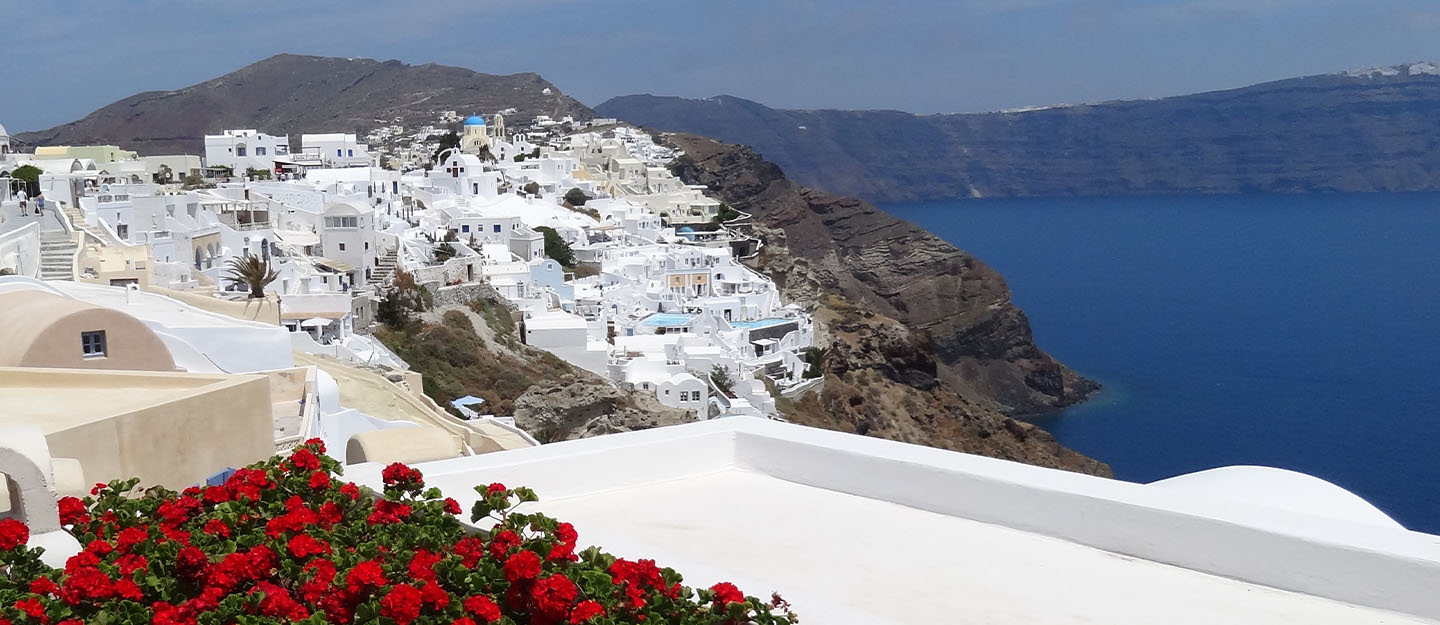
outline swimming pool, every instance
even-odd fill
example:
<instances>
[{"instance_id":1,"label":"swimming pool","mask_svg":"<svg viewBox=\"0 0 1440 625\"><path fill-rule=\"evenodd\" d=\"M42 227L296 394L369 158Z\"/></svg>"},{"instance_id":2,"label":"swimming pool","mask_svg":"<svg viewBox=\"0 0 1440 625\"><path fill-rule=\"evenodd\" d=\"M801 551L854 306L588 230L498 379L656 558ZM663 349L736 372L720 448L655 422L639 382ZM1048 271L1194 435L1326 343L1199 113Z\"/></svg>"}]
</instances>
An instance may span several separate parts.
<instances>
[{"instance_id":1,"label":"swimming pool","mask_svg":"<svg viewBox=\"0 0 1440 625\"><path fill-rule=\"evenodd\" d=\"M769 318L751 321L734 321L730 322L731 328L744 329L754 329L765 328L795 321L794 319L780 318Z\"/></svg>"},{"instance_id":2,"label":"swimming pool","mask_svg":"<svg viewBox=\"0 0 1440 625\"><path fill-rule=\"evenodd\" d=\"M653 327L676 327L689 325L696 317L692 315L674 314L656 313L645 318L641 321L642 325Z\"/></svg>"}]
</instances>

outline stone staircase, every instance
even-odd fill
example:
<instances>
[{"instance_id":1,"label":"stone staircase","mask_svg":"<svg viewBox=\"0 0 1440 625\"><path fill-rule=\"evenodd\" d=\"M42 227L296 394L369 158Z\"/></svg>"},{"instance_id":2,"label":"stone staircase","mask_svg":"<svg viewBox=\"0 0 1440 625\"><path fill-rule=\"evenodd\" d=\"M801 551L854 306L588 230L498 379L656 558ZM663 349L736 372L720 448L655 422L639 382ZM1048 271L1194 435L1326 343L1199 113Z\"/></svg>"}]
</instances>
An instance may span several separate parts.
<instances>
[{"instance_id":1,"label":"stone staircase","mask_svg":"<svg viewBox=\"0 0 1440 625\"><path fill-rule=\"evenodd\" d=\"M83 230L93 237L98 238L105 246L118 246L123 244L103 228L90 226L87 226L82 212L78 206L66 203L63 207L63 212L66 219L68 219L73 228L77 230Z\"/></svg>"},{"instance_id":2,"label":"stone staircase","mask_svg":"<svg viewBox=\"0 0 1440 625\"><path fill-rule=\"evenodd\" d=\"M377 265L372 272L369 284L377 287L378 289L387 285L392 278L395 272L397 264L397 249L392 249L380 256L377 260Z\"/></svg>"},{"instance_id":3,"label":"stone staircase","mask_svg":"<svg viewBox=\"0 0 1440 625\"><path fill-rule=\"evenodd\" d=\"M69 234L63 231L46 231L41 233L40 240L40 279L45 280L73 280L74 274L74 257L77 247L75 243L69 239Z\"/></svg>"}]
</instances>

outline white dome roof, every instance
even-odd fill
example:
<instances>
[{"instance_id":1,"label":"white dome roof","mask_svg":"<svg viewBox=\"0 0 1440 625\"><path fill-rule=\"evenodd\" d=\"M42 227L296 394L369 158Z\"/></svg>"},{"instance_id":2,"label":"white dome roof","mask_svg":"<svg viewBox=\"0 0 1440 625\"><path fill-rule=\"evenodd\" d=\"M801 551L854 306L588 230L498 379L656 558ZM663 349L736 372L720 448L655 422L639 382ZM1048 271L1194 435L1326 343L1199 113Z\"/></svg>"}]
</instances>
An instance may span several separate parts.
<instances>
[{"instance_id":1,"label":"white dome roof","mask_svg":"<svg viewBox=\"0 0 1440 625\"><path fill-rule=\"evenodd\" d=\"M0 138L7 138L9 137L8 133L3 125L4 124L0 124Z\"/></svg>"},{"instance_id":2,"label":"white dome roof","mask_svg":"<svg viewBox=\"0 0 1440 625\"><path fill-rule=\"evenodd\" d=\"M1246 504L1286 510L1309 515L1390 528L1403 528L1400 524L1362 498L1328 481L1306 474L1278 468L1242 465L1224 467L1196 472L1154 482L1149 485L1195 495L1223 499Z\"/></svg>"}]
</instances>

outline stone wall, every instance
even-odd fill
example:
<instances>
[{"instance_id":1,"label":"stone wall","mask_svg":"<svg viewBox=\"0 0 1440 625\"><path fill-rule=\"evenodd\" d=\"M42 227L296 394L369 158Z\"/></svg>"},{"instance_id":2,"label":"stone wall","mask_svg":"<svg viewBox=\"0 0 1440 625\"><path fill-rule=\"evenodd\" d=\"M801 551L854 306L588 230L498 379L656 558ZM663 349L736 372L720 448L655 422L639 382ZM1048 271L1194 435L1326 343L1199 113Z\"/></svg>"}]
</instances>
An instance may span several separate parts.
<instances>
[{"instance_id":1,"label":"stone wall","mask_svg":"<svg viewBox=\"0 0 1440 625\"><path fill-rule=\"evenodd\" d=\"M465 306L472 300L481 299L496 303L502 304L508 308L513 308L507 300L489 284L483 283L469 283L451 286L444 286L438 282L426 282L421 285L432 295L434 308L440 308L448 306Z\"/></svg>"}]
</instances>

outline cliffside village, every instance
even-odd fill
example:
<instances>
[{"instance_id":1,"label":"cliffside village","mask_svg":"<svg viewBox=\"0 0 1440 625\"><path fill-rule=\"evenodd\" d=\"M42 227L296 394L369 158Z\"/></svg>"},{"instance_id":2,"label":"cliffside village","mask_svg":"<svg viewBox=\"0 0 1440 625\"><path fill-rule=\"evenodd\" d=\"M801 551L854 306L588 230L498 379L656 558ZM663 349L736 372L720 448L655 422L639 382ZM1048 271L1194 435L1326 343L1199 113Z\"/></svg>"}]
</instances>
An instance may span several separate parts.
<instances>
[{"instance_id":1,"label":"cliffside village","mask_svg":"<svg viewBox=\"0 0 1440 625\"><path fill-rule=\"evenodd\" d=\"M447 111L431 126L406 137L398 126L380 128L363 141L353 133L303 134L298 140L253 129L222 129L204 137L205 155L143 156L115 146L39 146L21 153L0 128L0 326L0 395L14 400L38 389L64 389L63 409L45 402L9 402L4 421L44 423L52 450L75 457L87 482L135 474L165 483L200 479L318 437L363 459L430 460L537 444L509 415L493 415L478 396L426 398L422 377L370 333L398 275L426 290L434 305L462 306L480 295L507 299L520 341L699 420L739 415L777 418L776 395L796 397L820 383L808 376L804 352L813 342L812 320L796 306L783 303L772 280L741 264L761 243L739 231L748 218L674 177L665 166L678 155L641 132L606 119L580 123L541 116L511 131L502 114L463 117ZM105 455L89 425L116 420L117 403L131 428L165 428L170 436L225 433L237 445L193 461L209 465L145 469ZM241 262L264 263L275 273L260 297L231 270ZM205 418L188 414L168 423L138 416L177 412L182 405L205 406ZM247 380L267 381L253 387L253 401L224 400ZM446 126L459 129L443 149L438 142ZM162 434L158 431L113 434L120 438ZM223 429L210 416L225 413Z\"/></svg>"},{"instance_id":2,"label":"cliffside village","mask_svg":"<svg viewBox=\"0 0 1440 625\"><path fill-rule=\"evenodd\" d=\"M749 218L675 178L665 167L679 154L612 120L536 120L509 132L503 114L463 117L449 112L430 129L382 128L365 139L346 133L271 136L260 129L219 129L204 138L205 155L143 156L115 146L32 146L22 153L0 127L0 499L0 520L21 519L46 565L60 568L83 547L61 524L59 496L87 497L93 484L131 478L175 489L248 480L234 470L319 438L350 479L379 493L390 484L386 464L409 462L459 510L469 510L493 481L533 488L543 499L525 506L575 522L586 540L631 559L660 558L699 579L727 579L755 593L784 592L810 623L950 623L958 614L996 623L1434 623L1440 616L1440 540L1408 530L1362 499L1317 477L1267 467L1227 467L1139 484L781 422L775 404L816 390L813 321L780 299L775 283L741 263L762 245L746 233ZM429 397L425 380L371 333L420 287L430 294L432 325L436 308L468 315L482 334L499 313L516 339L682 414L695 423L546 444L477 397ZM933 540L853 540L878 528L895 528ZM447 123L461 129L444 147L436 137ZM948 592L915 594L939 580Z\"/></svg>"}]
</instances>

